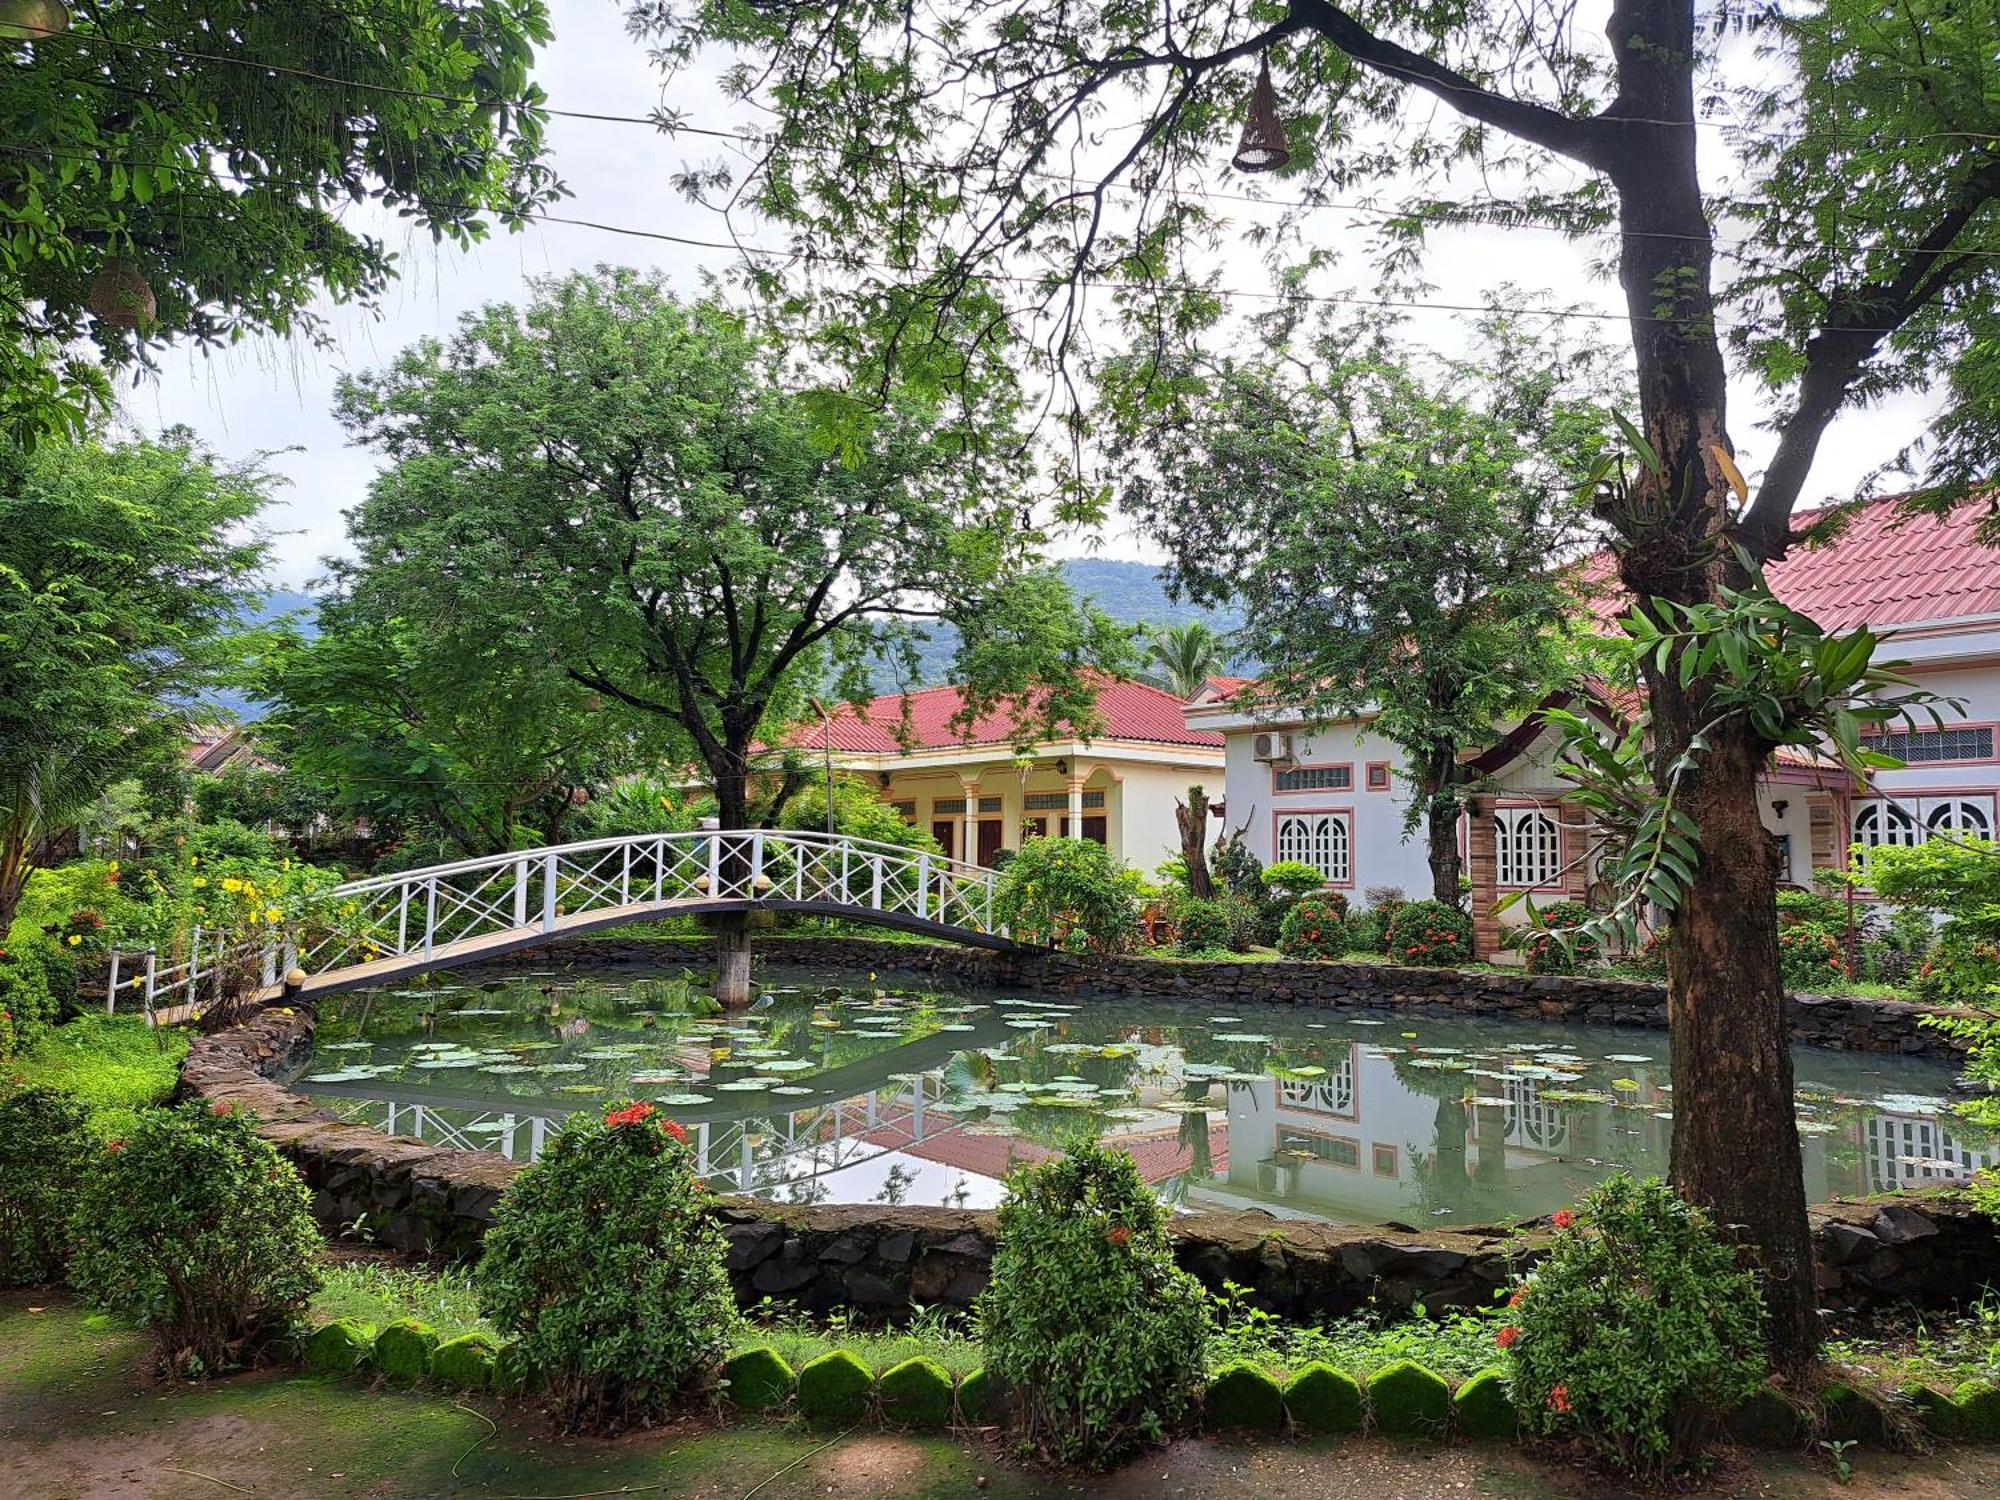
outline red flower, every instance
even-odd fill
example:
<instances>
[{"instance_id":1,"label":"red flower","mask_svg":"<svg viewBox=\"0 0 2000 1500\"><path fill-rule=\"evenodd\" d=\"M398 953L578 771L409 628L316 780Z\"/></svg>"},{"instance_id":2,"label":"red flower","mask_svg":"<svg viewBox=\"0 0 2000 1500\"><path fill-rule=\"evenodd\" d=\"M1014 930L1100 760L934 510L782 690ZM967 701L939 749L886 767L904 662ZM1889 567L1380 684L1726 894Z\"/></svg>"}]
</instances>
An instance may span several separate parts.
<instances>
[{"instance_id":1,"label":"red flower","mask_svg":"<svg viewBox=\"0 0 2000 1500\"><path fill-rule=\"evenodd\" d=\"M621 1110L610 1111L604 1116L606 1126L614 1128L642 1124L656 1113L654 1105L648 1101L639 1101Z\"/></svg>"},{"instance_id":2,"label":"red flower","mask_svg":"<svg viewBox=\"0 0 2000 1500\"><path fill-rule=\"evenodd\" d=\"M1566 1384L1557 1384L1550 1389L1547 1399L1548 1406L1557 1412L1567 1414L1572 1410Z\"/></svg>"},{"instance_id":3,"label":"red flower","mask_svg":"<svg viewBox=\"0 0 2000 1500\"><path fill-rule=\"evenodd\" d=\"M1521 1334L1520 1328L1513 1325L1507 1325L1498 1330L1495 1336L1496 1345L1503 1350L1510 1348L1517 1342Z\"/></svg>"},{"instance_id":4,"label":"red flower","mask_svg":"<svg viewBox=\"0 0 2000 1500\"><path fill-rule=\"evenodd\" d=\"M211 1105L211 1114L218 1117L228 1117L232 1112L232 1107L228 1102L218 1101Z\"/></svg>"},{"instance_id":5,"label":"red flower","mask_svg":"<svg viewBox=\"0 0 2000 1500\"><path fill-rule=\"evenodd\" d=\"M1525 1299L1525 1288L1516 1288L1508 1300L1508 1307L1519 1307Z\"/></svg>"},{"instance_id":6,"label":"red flower","mask_svg":"<svg viewBox=\"0 0 2000 1500\"><path fill-rule=\"evenodd\" d=\"M684 1127L672 1120L661 1120L661 1129L675 1140L684 1143L688 1138L688 1133Z\"/></svg>"},{"instance_id":7,"label":"red flower","mask_svg":"<svg viewBox=\"0 0 2000 1500\"><path fill-rule=\"evenodd\" d=\"M1121 1224L1115 1226L1108 1231L1106 1235L1107 1242L1111 1245L1121 1247L1127 1244L1130 1239L1130 1231L1128 1227Z\"/></svg>"},{"instance_id":8,"label":"red flower","mask_svg":"<svg viewBox=\"0 0 2000 1500\"><path fill-rule=\"evenodd\" d=\"M111 1154L115 1154L121 1151L124 1147L126 1143L123 1139L115 1139L108 1142L106 1146L107 1153Z\"/></svg>"},{"instance_id":9,"label":"red flower","mask_svg":"<svg viewBox=\"0 0 2000 1500\"><path fill-rule=\"evenodd\" d=\"M690 1184L691 1190L695 1192L700 1193L709 1191L709 1185L703 1180L699 1178L693 1178Z\"/></svg>"},{"instance_id":10,"label":"red flower","mask_svg":"<svg viewBox=\"0 0 2000 1500\"><path fill-rule=\"evenodd\" d=\"M1556 1229L1564 1230L1573 1226L1576 1221L1576 1215L1572 1210L1562 1209L1555 1212L1551 1217L1551 1222Z\"/></svg>"}]
</instances>

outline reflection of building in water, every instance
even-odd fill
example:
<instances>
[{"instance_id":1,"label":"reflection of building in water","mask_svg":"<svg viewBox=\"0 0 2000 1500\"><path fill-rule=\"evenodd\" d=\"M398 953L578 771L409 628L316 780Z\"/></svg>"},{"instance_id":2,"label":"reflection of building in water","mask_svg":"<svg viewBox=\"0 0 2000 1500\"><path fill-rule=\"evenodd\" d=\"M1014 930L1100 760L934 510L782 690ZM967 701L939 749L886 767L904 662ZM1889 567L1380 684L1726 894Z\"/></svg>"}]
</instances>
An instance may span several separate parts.
<instances>
[{"instance_id":1,"label":"reflection of building in water","mask_svg":"<svg viewBox=\"0 0 2000 1500\"><path fill-rule=\"evenodd\" d=\"M1937 1117L1884 1111L1870 1114L1863 1123L1869 1191L1874 1192L1963 1180L1994 1165L1996 1152L1970 1150L1953 1140Z\"/></svg>"},{"instance_id":2,"label":"reflection of building in water","mask_svg":"<svg viewBox=\"0 0 2000 1500\"><path fill-rule=\"evenodd\" d=\"M1567 1148L1571 1131L1569 1109L1542 1100L1543 1081L1514 1074L1501 1080L1501 1092L1504 1099L1504 1136L1507 1144L1536 1152L1559 1152Z\"/></svg>"}]
</instances>

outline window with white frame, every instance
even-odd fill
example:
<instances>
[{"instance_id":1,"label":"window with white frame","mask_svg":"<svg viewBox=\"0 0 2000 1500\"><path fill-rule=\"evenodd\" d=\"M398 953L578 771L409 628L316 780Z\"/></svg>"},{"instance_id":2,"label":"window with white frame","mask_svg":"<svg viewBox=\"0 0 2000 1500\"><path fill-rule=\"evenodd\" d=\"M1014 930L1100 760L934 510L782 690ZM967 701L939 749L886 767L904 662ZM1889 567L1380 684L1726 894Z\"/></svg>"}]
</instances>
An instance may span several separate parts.
<instances>
[{"instance_id":1,"label":"window with white frame","mask_svg":"<svg viewBox=\"0 0 2000 1500\"><path fill-rule=\"evenodd\" d=\"M1925 842L1929 837L1991 838L1994 830L1994 803L1991 795L1924 798L1874 798L1856 802L1853 816L1852 841L1865 851L1884 846L1909 847Z\"/></svg>"},{"instance_id":2,"label":"window with white frame","mask_svg":"<svg viewBox=\"0 0 2000 1500\"><path fill-rule=\"evenodd\" d=\"M1990 726L1948 726L1887 731L1865 737L1863 743L1869 748L1880 750L1909 765L1992 760L1994 756L1994 729Z\"/></svg>"},{"instance_id":3,"label":"window with white frame","mask_svg":"<svg viewBox=\"0 0 2000 1500\"><path fill-rule=\"evenodd\" d=\"M1324 790L1346 790L1352 787L1352 767L1346 764L1289 768L1274 772L1274 791L1281 793Z\"/></svg>"},{"instance_id":4,"label":"window with white frame","mask_svg":"<svg viewBox=\"0 0 2000 1500\"><path fill-rule=\"evenodd\" d=\"M1926 831L1931 835L1945 834L1963 838L1990 838L1992 831L1992 803L1970 798L1948 798L1926 803L1923 818Z\"/></svg>"},{"instance_id":5,"label":"window with white frame","mask_svg":"<svg viewBox=\"0 0 2000 1500\"><path fill-rule=\"evenodd\" d=\"M1331 812L1300 812L1280 814L1276 828L1276 857L1278 861L1295 860L1313 867L1330 883L1348 883L1352 878L1350 830L1346 814Z\"/></svg>"},{"instance_id":6,"label":"window with white frame","mask_svg":"<svg viewBox=\"0 0 2000 1500\"><path fill-rule=\"evenodd\" d=\"M1496 846L1497 882L1502 887L1540 887L1558 883L1562 876L1560 828L1554 816L1535 807L1496 810L1494 814Z\"/></svg>"}]
</instances>

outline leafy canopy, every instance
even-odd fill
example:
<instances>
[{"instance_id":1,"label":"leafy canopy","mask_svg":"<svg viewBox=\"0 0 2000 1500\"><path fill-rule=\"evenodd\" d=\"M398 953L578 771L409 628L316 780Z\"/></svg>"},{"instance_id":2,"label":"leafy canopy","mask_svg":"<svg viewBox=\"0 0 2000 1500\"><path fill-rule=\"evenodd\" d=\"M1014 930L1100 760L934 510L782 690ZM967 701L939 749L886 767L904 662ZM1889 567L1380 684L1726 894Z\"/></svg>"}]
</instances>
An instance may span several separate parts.
<instances>
[{"instance_id":1,"label":"leafy canopy","mask_svg":"<svg viewBox=\"0 0 2000 1500\"><path fill-rule=\"evenodd\" d=\"M561 191L543 156L542 94L527 81L534 48L551 36L542 0L456 0L427 6L395 0L288 0L284 3L101 0L75 5L67 32L0 47L0 325L0 429L21 442L62 431L81 436L92 408L109 404L109 374L172 339L217 347L258 331L325 339L315 298L372 303L395 273L395 253L355 221L354 204L373 203L459 247L481 238L493 217L514 226ZM92 284L112 257L133 260L155 297L156 316L134 332L89 315Z\"/></svg>"}]
</instances>

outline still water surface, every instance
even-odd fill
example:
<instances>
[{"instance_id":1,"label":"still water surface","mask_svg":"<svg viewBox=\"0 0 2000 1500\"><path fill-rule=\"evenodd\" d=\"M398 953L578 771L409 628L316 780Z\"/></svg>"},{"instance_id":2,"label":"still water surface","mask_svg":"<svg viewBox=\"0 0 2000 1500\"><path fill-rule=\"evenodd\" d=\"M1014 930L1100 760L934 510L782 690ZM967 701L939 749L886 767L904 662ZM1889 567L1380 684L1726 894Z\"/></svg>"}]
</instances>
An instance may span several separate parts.
<instances>
[{"instance_id":1,"label":"still water surface","mask_svg":"<svg viewBox=\"0 0 2000 1500\"><path fill-rule=\"evenodd\" d=\"M1271 1007L1221 1009L1196 1002L1063 1002L1010 993L953 993L803 970L777 971L755 1010L725 1017L685 1014L696 988L668 973L583 979L537 972L351 997L323 1009L317 1053L296 1086L343 1117L437 1145L490 1149L527 1161L566 1114L622 1097L649 1097L688 1128L713 1187L786 1201L992 1206L1010 1161L1045 1158L1080 1129L1124 1146L1169 1203L1191 1208L1248 1208L1332 1222L1488 1223L1549 1213L1613 1170L1664 1172L1673 1110L1665 1035L1650 1031ZM1937 1061L1800 1048L1796 1055L1808 1189L1814 1199L1964 1178L1994 1160L1993 1148L1948 1113L1953 1069Z\"/></svg>"}]
</instances>

